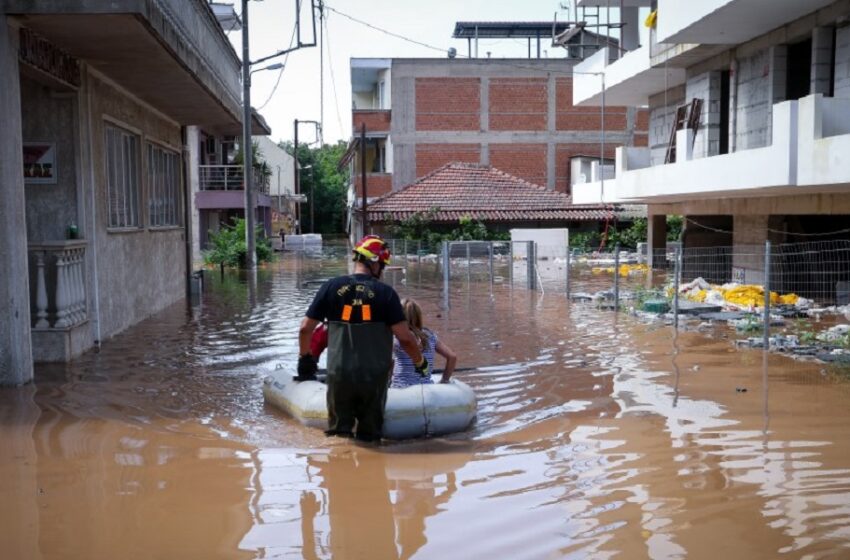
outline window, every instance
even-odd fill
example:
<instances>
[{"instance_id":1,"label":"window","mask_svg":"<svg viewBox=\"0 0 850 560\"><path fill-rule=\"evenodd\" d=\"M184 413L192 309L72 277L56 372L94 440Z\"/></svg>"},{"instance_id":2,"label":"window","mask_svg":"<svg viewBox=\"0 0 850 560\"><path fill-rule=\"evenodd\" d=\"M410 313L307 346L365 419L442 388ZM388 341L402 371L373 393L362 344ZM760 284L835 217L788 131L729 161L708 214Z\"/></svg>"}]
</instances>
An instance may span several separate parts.
<instances>
[{"instance_id":1,"label":"window","mask_svg":"<svg viewBox=\"0 0 850 560\"><path fill-rule=\"evenodd\" d=\"M105 141L107 174L108 208L109 212L108 227L113 228L128 228L140 226L139 215L139 136L111 125L105 125Z\"/></svg>"},{"instance_id":2,"label":"window","mask_svg":"<svg viewBox=\"0 0 850 560\"><path fill-rule=\"evenodd\" d=\"M179 226L181 222L179 214L180 204L180 160L177 153L161 148L156 145L148 143L147 148L148 179L147 186L149 217L149 224L154 227Z\"/></svg>"}]
</instances>

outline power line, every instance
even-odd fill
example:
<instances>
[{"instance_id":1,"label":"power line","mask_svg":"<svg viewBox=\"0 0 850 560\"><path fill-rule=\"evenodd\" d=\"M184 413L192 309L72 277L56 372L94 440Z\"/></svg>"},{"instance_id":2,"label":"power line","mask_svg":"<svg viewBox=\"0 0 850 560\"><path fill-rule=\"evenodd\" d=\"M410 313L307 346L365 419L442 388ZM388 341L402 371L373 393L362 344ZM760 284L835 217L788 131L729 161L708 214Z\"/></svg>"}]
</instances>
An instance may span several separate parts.
<instances>
[{"instance_id":1,"label":"power line","mask_svg":"<svg viewBox=\"0 0 850 560\"><path fill-rule=\"evenodd\" d=\"M339 11L325 3L324 7L350 20L375 30L380 32L407 42L421 46L444 53L446 52L446 49L438 47L413 39L404 36L371 24Z\"/></svg>"},{"instance_id":2,"label":"power line","mask_svg":"<svg viewBox=\"0 0 850 560\"><path fill-rule=\"evenodd\" d=\"M280 84L288 59L290 53L286 53L283 60L282 65L279 71L278 75L277 80L272 90L267 98L263 104L257 108L258 112L264 108L271 100L275 94ZM295 39L297 26L294 26L289 45L291 49Z\"/></svg>"},{"instance_id":3,"label":"power line","mask_svg":"<svg viewBox=\"0 0 850 560\"><path fill-rule=\"evenodd\" d=\"M334 97L334 101L338 122L340 133L343 131L343 126L340 112L334 73L333 68L333 60L331 52L330 35L327 24L329 18L325 17L324 20L326 38L328 54L328 66L329 68ZM325 7L337 13L338 12L326 4Z\"/></svg>"}]
</instances>

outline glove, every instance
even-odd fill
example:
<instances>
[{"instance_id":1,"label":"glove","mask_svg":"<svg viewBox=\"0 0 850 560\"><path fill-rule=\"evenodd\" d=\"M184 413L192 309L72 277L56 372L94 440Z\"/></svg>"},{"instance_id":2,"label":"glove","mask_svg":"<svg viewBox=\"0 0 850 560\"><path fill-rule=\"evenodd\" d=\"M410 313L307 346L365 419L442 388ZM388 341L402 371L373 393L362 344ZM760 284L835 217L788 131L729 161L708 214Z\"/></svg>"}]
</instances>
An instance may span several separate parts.
<instances>
[{"instance_id":1,"label":"glove","mask_svg":"<svg viewBox=\"0 0 850 560\"><path fill-rule=\"evenodd\" d=\"M421 363L415 365L415 371L421 375L419 376L426 377L429 375L429 364L427 360L423 354Z\"/></svg>"},{"instance_id":2,"label":"glove","mask_svg":"<svg viewBox=\"0 0 850 560\"><path fill-rule=\"evenodd\" d=\"M316 380L316 373L318 369L316 361L311 353L307 353L300 356L298 362L298 369L297 367L298 375L294 379L297 381L305 381Z\"/></svg>"}]
</instances>

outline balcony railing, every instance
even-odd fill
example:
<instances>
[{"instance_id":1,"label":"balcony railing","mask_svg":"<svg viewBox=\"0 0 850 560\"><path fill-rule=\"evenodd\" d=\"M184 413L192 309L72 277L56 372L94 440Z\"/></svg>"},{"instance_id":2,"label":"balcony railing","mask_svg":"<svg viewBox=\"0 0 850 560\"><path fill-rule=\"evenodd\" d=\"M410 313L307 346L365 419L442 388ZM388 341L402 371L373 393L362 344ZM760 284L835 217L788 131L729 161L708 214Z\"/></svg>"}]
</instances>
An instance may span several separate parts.
<instances>
[{"instance_id":1,"label":"balcony railing","mask_svg":"<svg viewBox=\"0 0 850 560\"><path fill-rule=\"evenodd\" d=\"M31 262L31 278L34 282L33 307L35 311L33 330L60 329L68 329L87 321L87 305L85 267L85 255L87 240L72 240L70 241L55 241L35 243L28 246Z\"/></svg>"},{"instance_id":2,"label":"balcony railing","mask_svg":"<svg viewBox=\"0 0 850 560\"><path fill-rule=\"evenodd\" d=\"M205 191L225 191L244 190L243 169L242 165L199 165L200 173L200 190ZM252 174L252 181L255 191L261 192L265 194L269 194L270 181L270 176L263 176L256 168Z\"/></svg>"}]
</instances>

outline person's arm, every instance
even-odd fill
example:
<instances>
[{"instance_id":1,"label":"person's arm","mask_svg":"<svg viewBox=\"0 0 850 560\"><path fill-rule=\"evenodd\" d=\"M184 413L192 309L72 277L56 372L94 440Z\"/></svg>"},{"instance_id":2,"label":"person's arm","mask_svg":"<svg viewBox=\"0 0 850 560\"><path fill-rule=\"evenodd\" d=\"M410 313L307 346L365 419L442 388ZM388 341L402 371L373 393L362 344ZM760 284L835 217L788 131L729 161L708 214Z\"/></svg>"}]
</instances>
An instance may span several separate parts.
<instances>
[{"instance_id":1,"label":"person's arm","mask_svg":"<svg viewBox=\"0 0 850 560\"><path fill-rule=\"evenodd\" d=\"M446 365L441 379L441 383L448 383L455 369L457 361L457 357L453 350L441 341L438 338L435 349L436 353L442 356L446 359Z\"/></svg>"},{"instance_id":2,"label":"person's arm","mask_svg":"<svg viewBox=\"0 0 850 560\"><path fill-rule=\"evenodd\" d=\"M406 321L401 321L391 326L391 329L403 350L409 355L414 364L420 364L424 358L420 348Z\"/></svg>"},{"instance_id":3,"label":"person's arm","mask_svg":"<svg viewBox=\"0 0 850 560\"><path fill-rule=\"evenodd\" d=\"M310 353L310 342L314 331L316 327L321 321L305 316L302 320L299 332L299 356L300 356Z\"/></svg>"}]
</instances>

